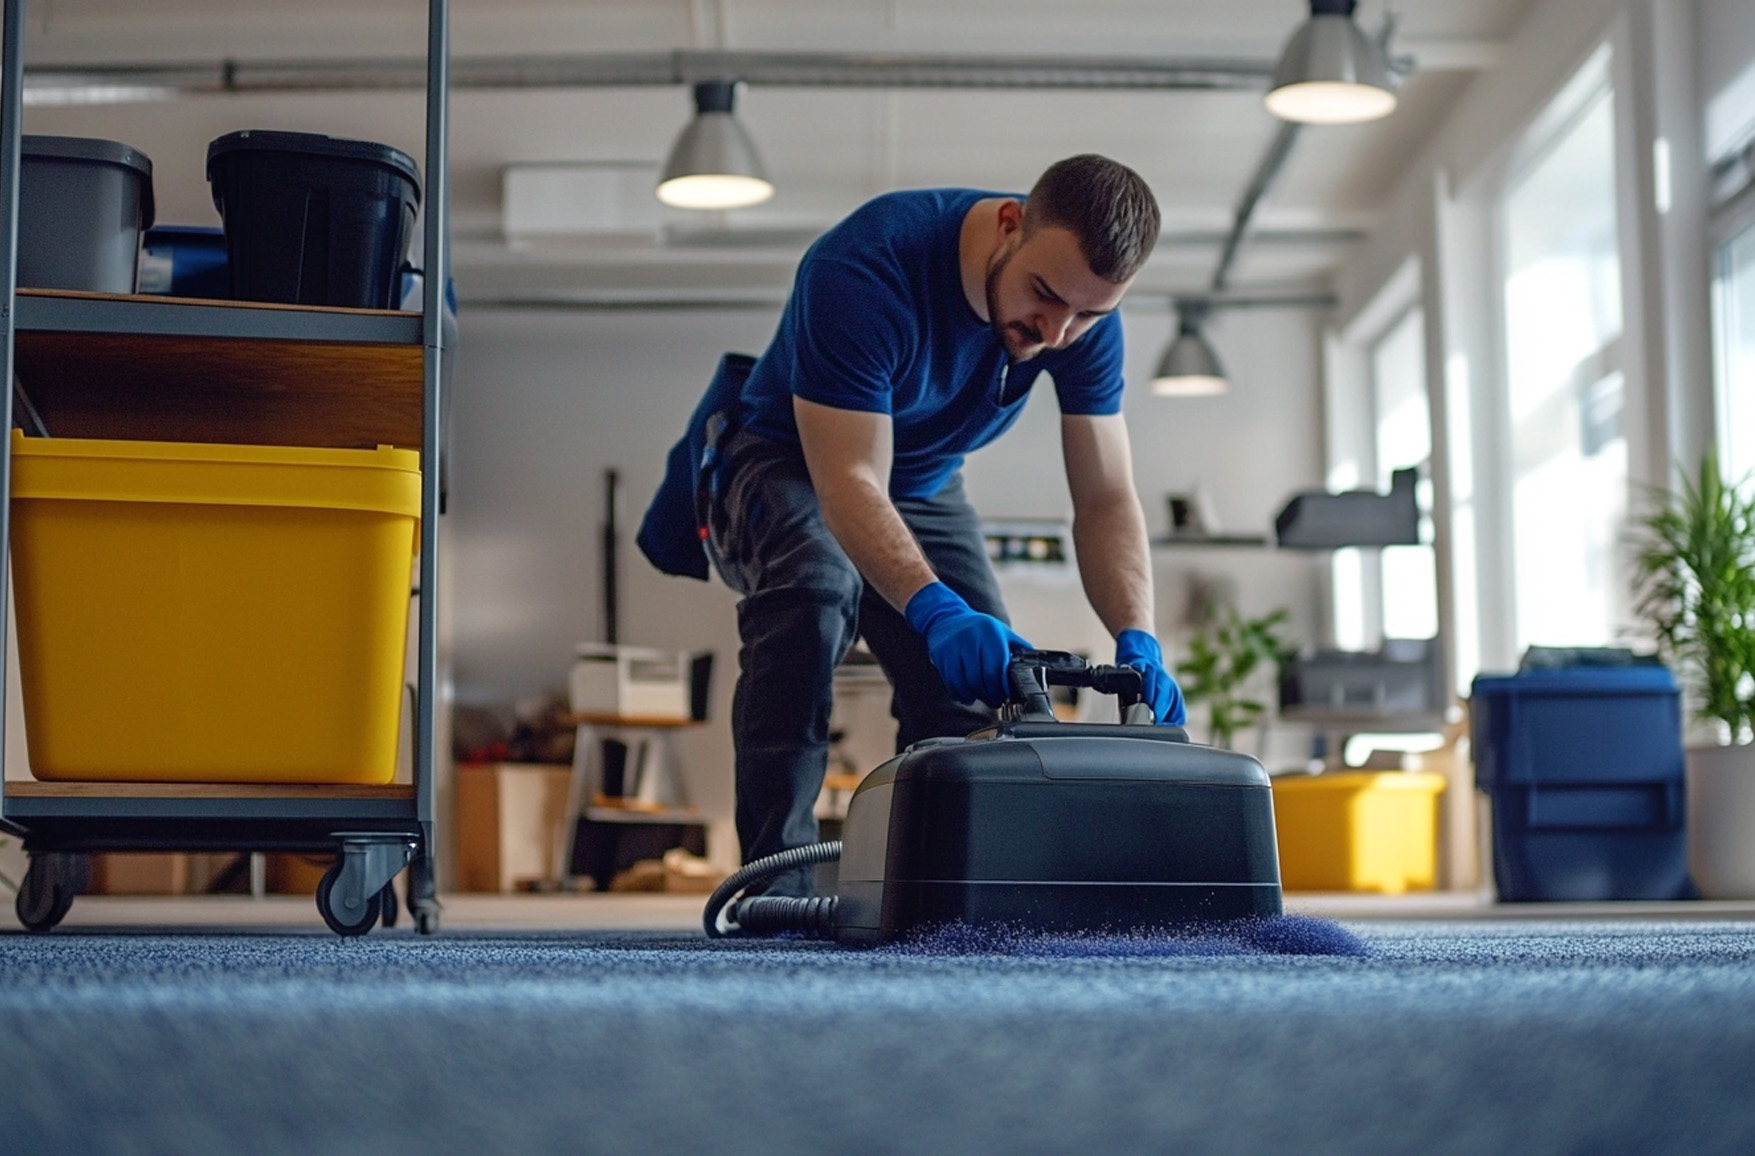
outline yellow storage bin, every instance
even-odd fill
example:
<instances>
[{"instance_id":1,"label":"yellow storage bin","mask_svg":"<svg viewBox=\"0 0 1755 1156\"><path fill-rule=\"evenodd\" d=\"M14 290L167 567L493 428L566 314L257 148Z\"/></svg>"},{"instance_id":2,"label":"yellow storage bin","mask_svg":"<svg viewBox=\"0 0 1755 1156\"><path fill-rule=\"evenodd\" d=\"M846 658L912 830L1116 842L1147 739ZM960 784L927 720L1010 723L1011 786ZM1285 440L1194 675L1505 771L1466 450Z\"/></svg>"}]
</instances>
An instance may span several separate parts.
<instances>
[{"instance_id":1,"label":"yellow storage bin","mask_svg":"<svg viewBox=\"0 0 1755 1156\"><path fill-rule=\"evenodd\" d=\"M1291 891L1374 891L1392 893L1433 888L1436 874L1437 800L1445 785L1444 776L1432 772L1394 771L1386 772L1343 772L1273 778L1272 789L1283 889Z\"/></svg>"},{"instance_id":2,"label":"yellow storage bin","mask_svg":"<svg viewBox=\"0 0 1755 1156\"><path fill-rule=\"evenodd\" d=\"M419 454L383 446L374 451L31 438L14 431L11 540L27 737L33 775L48 780L382 784L394 778L404 672L411 571L420 506Z\"/></svg>"}]
</instances>

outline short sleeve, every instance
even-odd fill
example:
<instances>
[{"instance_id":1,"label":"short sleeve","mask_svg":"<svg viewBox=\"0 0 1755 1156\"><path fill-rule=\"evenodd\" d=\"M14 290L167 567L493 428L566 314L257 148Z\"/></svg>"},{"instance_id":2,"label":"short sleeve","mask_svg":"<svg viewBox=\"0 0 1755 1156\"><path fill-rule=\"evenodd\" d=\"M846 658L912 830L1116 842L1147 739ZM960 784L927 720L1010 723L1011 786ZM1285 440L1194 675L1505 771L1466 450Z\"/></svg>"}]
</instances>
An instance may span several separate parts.
<instances>
[{"instance_id":1,"label":"short sleeve","mask_svg":"<svg viewBox=\"0 0 1755 1156\"><path fill-rule=\"evenodd\" d=\"M886 414L892 412L892 393L899 367L910 356L917 329L902 292L886 278L882 270L835 258L816 257L802 263L794 289L796 363L791 377L793 395L825 406Z\"/></svg>"},{"instance_id":2,"label":"short sleeve","mask_svg":"<svg viewBox=\"0 0 1755 1156\"><path fill-rule=\"evenodd\" d=\"M1124 346L1120 315L1112 313L1103 318L1069 348L1052 355L1052 363L1044 366L1052 375L1061 412L1070 415L1106 415L1120 412L1124 385Z\"/></svg>"}]
</instances>

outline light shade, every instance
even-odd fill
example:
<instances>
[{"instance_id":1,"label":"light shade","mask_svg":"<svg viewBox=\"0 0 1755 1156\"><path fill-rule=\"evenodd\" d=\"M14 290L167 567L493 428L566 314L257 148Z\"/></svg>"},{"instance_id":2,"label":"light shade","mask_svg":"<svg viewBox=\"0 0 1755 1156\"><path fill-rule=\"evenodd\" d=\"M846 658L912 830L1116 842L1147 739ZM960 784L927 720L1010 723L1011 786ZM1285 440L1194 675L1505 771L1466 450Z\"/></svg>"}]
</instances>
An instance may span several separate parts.
<instances>
[{"instance_id":1,"label":"light shade","mask_svg":"<svg viewBox=\"0 0 1755 1156\"><path fill-rule=\"evenodd\" d=\"M775 192L750 137L733 112L736 81L718 80L695 84L694 93L697 113L674 144L657 186L657 198L671 206L694 209L722 209L749 206L769 199Z\"/></svg>"},{"instance_id":2,"label":"light shade","mask_svg":"<svg viewBox=\"0 0 1755 1156\"><path fill-rule=\"evenodd\" d=\"M1351 18L1355 0L1311 0L1312 17L1293 34L1282 53L1272 85L1264 101L1269 111L1281 119L1312 124L1347 124L1377 119L1392 112L1398 103L1382 48L1369 42Z\"/></svg>"},{"instance_id":3,"label":"light shade","mask_svg":"<svg viewBox=\"0 0 1755 1156\"><path fill-rule=\"evenodd\" d=\"M1183 310L1179 317L1178 333L1161 357L1151 384L1152 393L1159 396L1209 396L1224 393L1228 387L1228 380L1215 352L1200 331L1197 314L1191 310Z\"/></svg>"}]
</instances>

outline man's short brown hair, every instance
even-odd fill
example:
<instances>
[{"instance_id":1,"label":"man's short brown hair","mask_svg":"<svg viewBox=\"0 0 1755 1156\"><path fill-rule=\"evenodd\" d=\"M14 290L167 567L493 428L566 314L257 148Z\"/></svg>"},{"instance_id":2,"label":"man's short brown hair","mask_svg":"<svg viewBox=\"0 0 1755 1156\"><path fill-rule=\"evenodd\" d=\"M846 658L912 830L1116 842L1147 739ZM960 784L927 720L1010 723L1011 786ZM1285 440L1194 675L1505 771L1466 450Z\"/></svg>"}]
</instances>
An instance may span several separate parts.
<instances>
[{"instance_id":1,"label":"man's short brown hair","mask_svg":"<svg viewBox=\"0 0 1755 1156\"><path fill-rule=\"evenodd\" d=\"M1030 192L1025 208L1024 233L1026 238L1045 225L1065 228L1074 234L1093 274L1118 285L1134 276L1149 257L1160 230L1160 214L1155 198L1143 179L1132 169L1096 154L1083 154L1057 162L1044 172Z\"/></svg>"}]
</instances>

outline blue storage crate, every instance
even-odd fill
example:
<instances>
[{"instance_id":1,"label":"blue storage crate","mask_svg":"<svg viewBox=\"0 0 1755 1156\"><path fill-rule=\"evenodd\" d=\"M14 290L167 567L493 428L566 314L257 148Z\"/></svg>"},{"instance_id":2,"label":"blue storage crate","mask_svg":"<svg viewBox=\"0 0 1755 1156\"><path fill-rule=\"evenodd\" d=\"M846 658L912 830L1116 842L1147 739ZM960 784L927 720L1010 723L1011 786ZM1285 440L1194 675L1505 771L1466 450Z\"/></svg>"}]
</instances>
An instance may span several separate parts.
<instances>
[{"instance_id":1,"label":"blue storage crate","mask_svg":"<svg viewBox=\"0 0 1755 1156\"><path fill-rule=\"evenodd\" d=\"M1661 666L1536 669L1513 676L1476 678L1471 707L1476 784L1492 797L1495 877L1501 900L1679 899L1692 893L1686 870L1680 694L1672 673Z\"/></svg>"},{"instance_id":2,"label":"blue storage crate","mask_svg":"<svg viewBox=\"0 0 1755 1156\"><path fill-rule=\"evenodd\" d=\"M143 237L139 277L139 292L190 298L228 299L231 295L229 266L223 231L216 227L164 225L147 229Z\"/></svg>"}]
</instances>

